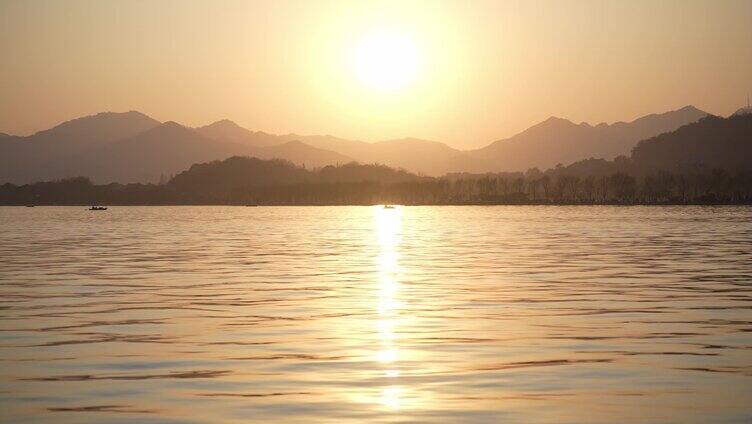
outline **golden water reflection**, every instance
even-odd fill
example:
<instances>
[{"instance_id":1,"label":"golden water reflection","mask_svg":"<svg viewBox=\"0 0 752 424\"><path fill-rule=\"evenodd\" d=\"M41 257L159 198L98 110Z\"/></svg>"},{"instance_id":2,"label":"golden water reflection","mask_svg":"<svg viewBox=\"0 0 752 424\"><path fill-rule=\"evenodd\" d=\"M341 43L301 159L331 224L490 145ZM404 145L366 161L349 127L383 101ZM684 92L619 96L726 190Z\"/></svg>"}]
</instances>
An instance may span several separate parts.
<instances>
[{"instance_id":1,"label":"golden water reflection","mask_svg":"<svg viewBox=\"0 0 752 424\"><path fill-rule=\"evenodd\" d=\"M398 207L389 209L378 206L374 208L375 229L379 247L378 263L377 300L376 310L378 318L375 323L379 346L375 359L381 367L386 383L382 390L380 404L387 410L399 410L402 406L405 387L399 384L399 362L401 354L399 343L400 310L403 302L399 295L400 284L399 245L401 238L401 221L402 209Z\"/></svg>"},{"instance_id":2,"label":"golden water reflection","mask_svg":"<svg viewBox=\"0 0 752 424\"><path fill-rule=\"evenodd\" d=\"M752 216L752 208L654 207L411 207L256 208L200 207L117 208L95 217L78 208L0 208L0 422L48 424L90 422L208 423L457 422L573 423L636 422L749 422L752 386L749 278L752 268Z\"/></svg>"}]
</instances>

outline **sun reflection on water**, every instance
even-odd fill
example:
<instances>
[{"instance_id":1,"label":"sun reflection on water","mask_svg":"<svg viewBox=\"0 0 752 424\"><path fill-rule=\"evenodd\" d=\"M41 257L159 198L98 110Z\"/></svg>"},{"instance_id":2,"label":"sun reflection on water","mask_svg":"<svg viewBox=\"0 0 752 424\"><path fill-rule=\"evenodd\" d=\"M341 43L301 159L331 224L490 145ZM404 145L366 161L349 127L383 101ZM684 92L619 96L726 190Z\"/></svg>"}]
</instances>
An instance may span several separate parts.
<instances>
[{"instance_id":1,"label":"sun reflection on water","mask_svg":"<svg viewBox=\"0 0 752 424\"><path fill-rule=\"evenodd\" d=\"M389 410L399 410L402 403L404 388L396 384L400 373L398 366L401 354L398 343L399 312L401 308L399 293L400 286L398 277L400 272L398 247L401 235L401 208L388 209L376 207L374 212L375 224L379 246L378 267L379 275L376 289L378 294L376 309L378 316L375 325L380 349L376 354L375 360L383 367L383 377L388 380L388 385L383 387L380 402L383 407Z\"/></svg>"}]
</instances>

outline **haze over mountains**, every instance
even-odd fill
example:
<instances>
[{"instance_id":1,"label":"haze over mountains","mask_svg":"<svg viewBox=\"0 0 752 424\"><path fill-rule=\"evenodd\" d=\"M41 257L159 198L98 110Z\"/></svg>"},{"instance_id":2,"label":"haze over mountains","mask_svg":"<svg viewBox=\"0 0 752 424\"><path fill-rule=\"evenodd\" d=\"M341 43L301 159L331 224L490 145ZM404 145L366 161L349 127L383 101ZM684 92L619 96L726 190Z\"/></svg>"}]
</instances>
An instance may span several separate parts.
<instances>
[{"instance_id":1,"label":"haze over mountains","mask_svg":"<svg viewBox=\"0 0 752 424\"><path fill-rule=\"evenodd\" d=\"M752 204L752 114L737 114L727 118L708 116L672 131L639 142L629 157L620 156L612 160L591 158L543 170L530 169L526 172L473 173L453 173L438 177L423 176L382 165L350 163L315 168L304 168L282 159L265 160L246 156L193 164L163 184L93 184L89 178L81 177L18 185L0 183L0 205L74 205L97 204L122 205L257 205L370 205L382 203L395 203L408 205L445 204ZM148 145L158 139L177 138L194 141L202 148L204 139L194 131L168 121L126 141L112 144L116 149L125 145L124 153L137 155L141 153L132 143ZM283 145L297 149L303 142L289 142ZM146 162L159 164L163 158L148 158ZM191 147L189 141L180 148Z\"/></svg>"},{"instance_id":2,"label":"haze over mountains","mask_svg":"<svg viewBox=\"0 0 752 424\"><path fill-rule=\"evenodd\" d=\"M488 146L471 152L474 156L484 158L492 163L497 169L521 171L534 167L544 169L553 167L560 163L566 164L590 157L608 159L621 155L628 155L633 147L641 140L674 130L684 125L697 121L708 114L692 106L687 106L679 110L658 114L647 115L631 122L618 122L610 125L603 123L593 126L586 123L576 124L565 119L552 117L508 139L496 141Z\"/></svg>"},{"instance_id":3,"label":"haze over mountains","mask_svg":"<svg viewBox=\"0 0 752 424\"><path fill-rule=\"evenodd\" d=\"M202 133L201 129L192 129L170 121L161 123L137 112L103 113L70 121L28 137L12 137L0 138L0 182L25 183L76 176L86 176L97 182L157 182L162 178L181 171L195 163L221 159L237 155L258 157L263 159L280 158L289 160L299 165L318 167L330 164L352 162L351 158L334 152L322 150L299 142L284 142L271 146L260 146L234 138L222 137L213 138Z\"/></svg>"},{"instance_id":4,"label":"haze over mountains","mask_svg":"<svg viewBox=\"0 0 752 424\"><path fill-rule=\"evenodd\" d=\"M162 123L138 112L115 113L109 112L75 119L27 137L0 135L0 182L25 183L76 176L87 176L97 183L120 182L157 182L162 177L185 170L193 164L237 156L253 156L263 159L280 158L311 168L351 162L378 163L423 174L436 176L454 172L479 172L523 171L534 166L543 169L592 157L610 159L620 155L627 155L640 140L656 136L696 121L708 114L691 106L674 111L646 116L633 121L591 126L553 117L507 139L496 141L481 149L462 151L439 142L409 138L370 143L327 136L276 135L244 129L228 119L197 128L190 128L171 121Z\"/></svg>"},{"instance_id":5,"label":"haze over mountains","mask_svg":"<svg viewBox=\"0 0 752 424\"><path fill-rule=\"evenodd\" d=\"M620 156L611 161L603 159L585 159L566 166L523 172L449 174L439 177L422 176L385 166L351 163L307 169L280 159L264 160L252 157L237 157L194 164L163 184L93 184L88 178L80 177L24 185L0 184L0 205L76 205L97 204L120 205L368 205L384 203L396 203L405 205L448 204L752 204L752 114L740 114L725 118L709 116L670 132L639 142L630 157ZM177 124L167 123L168 130Z\"/></svg>"}]
</instances>

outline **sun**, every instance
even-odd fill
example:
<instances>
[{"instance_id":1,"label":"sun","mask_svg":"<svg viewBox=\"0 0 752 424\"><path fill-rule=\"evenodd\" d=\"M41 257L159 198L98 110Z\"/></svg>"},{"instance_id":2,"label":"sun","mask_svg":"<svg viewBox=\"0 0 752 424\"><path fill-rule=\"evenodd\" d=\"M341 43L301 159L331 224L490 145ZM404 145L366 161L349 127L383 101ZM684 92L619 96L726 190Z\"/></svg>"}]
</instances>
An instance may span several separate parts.
<instances>
[{"instance_id":1,"label":"sun","mask_svg":"<svg viewBox=\"0 0 752 424\"><path fill-rule=\"evenodd\" d=\"M355 53L355 69L359 80L364 84L374 89L386 91L391 91L404 88L415 79L418 65L418 52L416 46L410 38L395 32L376 32L364 37L356 46Z\"/></svg>"}]
</instances>

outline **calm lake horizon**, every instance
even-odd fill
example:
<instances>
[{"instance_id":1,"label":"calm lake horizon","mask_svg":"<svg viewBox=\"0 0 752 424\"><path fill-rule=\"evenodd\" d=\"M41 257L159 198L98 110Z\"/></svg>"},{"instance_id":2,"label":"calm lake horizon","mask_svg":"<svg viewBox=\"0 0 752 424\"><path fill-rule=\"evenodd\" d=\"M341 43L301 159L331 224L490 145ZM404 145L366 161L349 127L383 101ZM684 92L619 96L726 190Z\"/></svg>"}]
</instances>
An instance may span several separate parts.
<instances>
[{"instance_id":1,"label":"calm lake horizon","mask_svg":"<svg viewBox=\"0 0 752 424\"><path fill-rule=\"evenodd\" d=\"M33 208L0 206L0 423L116 423L367 422L596 423L616 422L749 423L752 415L752 206L399 206L389 210L379 206L171 206L114 206L105 211L43 206Z\"/></svg>"}]
</instances>

